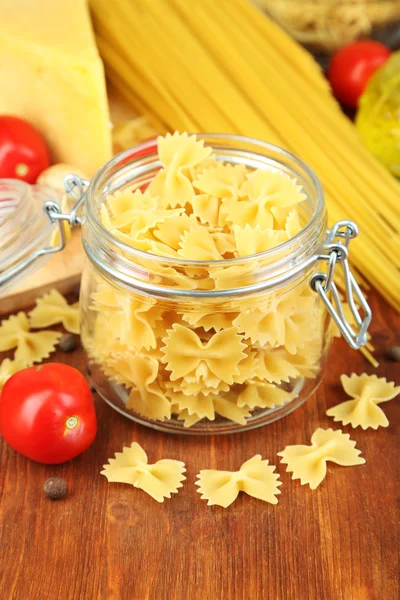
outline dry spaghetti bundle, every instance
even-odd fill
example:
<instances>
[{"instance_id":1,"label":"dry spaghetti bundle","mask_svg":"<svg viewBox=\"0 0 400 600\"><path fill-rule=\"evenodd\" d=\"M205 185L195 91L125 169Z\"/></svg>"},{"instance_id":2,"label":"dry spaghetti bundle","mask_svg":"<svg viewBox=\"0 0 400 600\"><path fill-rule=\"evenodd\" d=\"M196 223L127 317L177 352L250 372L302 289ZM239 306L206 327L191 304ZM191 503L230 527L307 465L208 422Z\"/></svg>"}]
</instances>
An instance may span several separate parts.
<instances>
[{"instance_id":1,"label":"dry spaghetti bundle","mask_svg":"<svg viewBox=\"0 0 400 600\"><path fill-rule=\"evenodd\" d=\"M396 308L400 310L400 240L399 185L361 144L353 127L332 97L327 83L310 55L247 0L154 0L115 0L111 3L106 0L90 0L98 44L110 79L124 97L142 114L147 115L154 127L162 133L171 130L231 132L251 136L277 144L297 154L315 170L323 183L331 222L348 217L357 222L361 231L360 238L355 241L352 259L358 269Z\"/></svg>"}]
</instances>

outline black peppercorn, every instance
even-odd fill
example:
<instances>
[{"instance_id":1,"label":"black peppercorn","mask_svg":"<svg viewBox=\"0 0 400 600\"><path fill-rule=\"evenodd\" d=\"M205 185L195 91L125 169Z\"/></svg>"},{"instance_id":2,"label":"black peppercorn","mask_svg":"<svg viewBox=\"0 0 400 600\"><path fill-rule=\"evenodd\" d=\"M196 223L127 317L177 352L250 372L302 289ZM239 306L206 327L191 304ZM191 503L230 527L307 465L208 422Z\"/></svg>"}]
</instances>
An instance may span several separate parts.
<instances>
[{"instance_id":1,"label":"black peppercorn","mask_svg":"<svg viewBox=\"0 0 400 600\"><path fill-rule=\"evenodd\" d=\"M52 477L47 480L44 484L44 491L47 496L52 500L59 500L65 498L68 489L66 481L64 479L57 477Z\"/></svg>"},{"instance_id":2,"label":"black peppercorn","mask_svg":"<svg viewBox=\"0 0 400 600\"><path fill-rule=\"evenodd\" d=\"M64 334L61 338L59 344L59 349L64 352L70 352L74 351L77 347L76 337L72 334Z\"/></svg>"},{"instance_id":3,"label":"black peppercorn","mask_svg":"<svg viewBox=\"0 0 400 600\"><path fill-rule=\"evenodd\" d=\"M400 362L400 346L396 346L389 348L385 351L384 355L386 359L395 362Z\"/></svg>"}]
</instances>

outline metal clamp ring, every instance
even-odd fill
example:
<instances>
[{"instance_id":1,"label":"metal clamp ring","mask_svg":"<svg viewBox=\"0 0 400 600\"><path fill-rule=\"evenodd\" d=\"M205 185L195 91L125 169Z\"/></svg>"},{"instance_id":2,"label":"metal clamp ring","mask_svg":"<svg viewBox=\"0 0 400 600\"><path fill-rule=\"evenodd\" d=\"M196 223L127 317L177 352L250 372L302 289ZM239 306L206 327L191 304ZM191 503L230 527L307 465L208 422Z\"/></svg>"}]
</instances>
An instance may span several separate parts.
<instances>
[{"instance_id":1,"label":"metal clamp ring","mask_svg":"<svg viewBox=\"0 0 400 600\"><path fill-rule=\"evenodd\" d=\"M367 332L372 316L370 308L348 265L348 251L347 247L350 240L358 234L358 227L352 221L340 221L333 227L329 233L326 246L327 253L320 254L320 258L328 261L327 273L319 272L314 275L310 281L311 288L319 294L333 320L350 346L356 350L367 343ZM334 282L334 270L337 262L342 266L347 301L351 312L350 320L346 317L340 295ZM345 238L345 242L334 243L336 237ZM359 313L357 302L360 307L363 315ZM327 292L331 292L330 299ZM344 232L339 230L345 228Z\"/></svg>"}]
</instances>

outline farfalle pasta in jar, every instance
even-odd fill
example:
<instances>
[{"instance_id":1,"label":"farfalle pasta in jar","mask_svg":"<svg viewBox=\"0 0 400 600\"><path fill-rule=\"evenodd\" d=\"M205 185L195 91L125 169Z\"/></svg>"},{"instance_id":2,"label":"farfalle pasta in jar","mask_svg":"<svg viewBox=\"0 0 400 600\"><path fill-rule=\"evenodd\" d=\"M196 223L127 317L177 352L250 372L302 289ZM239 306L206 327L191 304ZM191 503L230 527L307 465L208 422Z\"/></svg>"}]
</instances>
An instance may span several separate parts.
<instances>
[{"instance_id":1,"label":"farfalle pasta in jar","mask_svg":"<svg viewBox=\"0 0 400 600\"><path fill-rule=\"evenodd\" d=\"M70 225L81 224L83 242L87 257L82 279L80 304L82 342L88 354L93 385L109 404L133 420L164 431L195 433L227 433L266 424L294 410L314 392L321 378L332 334L339 329L353 349L365 345L371 312L348 266L348 243L358 232L354 222L340 221L328 231L322 187L314 173L298 157L267 143L236 135L177 133L143 143L114 157L89 182L72 175L66 178L66 190L78 201L69 216L50 198L44 206L53 227L51 244L0 273L0 286L7 286L36 261L64 247ZM341 277L348 300L345 312L334 279L334 270Z\"/></svg>"},{"instance_id":2,"label":"farfalle pasta in jar","mask_svg":"<svg viewBox=\"0 0 400 600\"><path fill-rule=\"evenodd\" d=\"M329 314L315 285L325 288L328 275L321 271L321 262L333 262L324 249L326 242L326 214L321 187L315 175L299 159L273 146L238 136L174 134L120 155L95 177L88 191L83 234L88 257L82 284L82 340L90 358L93 383L105 400L134 420L163 430L219 433L262 425L283 416L304 402L318 386L330 340ZM346 245L335 245L332 238L330 246L339 246L335 261L346 261Z\"/></svg>"}]
</instances>

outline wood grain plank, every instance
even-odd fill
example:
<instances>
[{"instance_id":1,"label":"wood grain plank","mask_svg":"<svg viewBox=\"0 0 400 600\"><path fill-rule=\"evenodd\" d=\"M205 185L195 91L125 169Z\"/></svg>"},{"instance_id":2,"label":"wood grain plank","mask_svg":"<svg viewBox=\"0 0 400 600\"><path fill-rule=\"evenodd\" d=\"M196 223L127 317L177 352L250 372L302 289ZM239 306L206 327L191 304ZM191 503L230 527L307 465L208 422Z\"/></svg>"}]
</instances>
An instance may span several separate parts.
<instances>
[{"instance_id":1,"label":"wood grain plank","mask_svg":"<svg viewBox=\"0 0 400 600\"><path fill-rule=\"evenodd\" d=\"M400 405L397 400L384 405L391 427L372 432L343 427L357 443L368 463L361 467L343 468L330 464L325 482L314 492L292 480L275 455L289 443L307 443L316 426L341 428L325 415L326 408L344 399L339 380L340 373L375 372L361 355L350 350L343 341L335 342L323 384L308 402L286 418L261 429L224 437L188 437L163 434L137 426L111 409L95 394L100 433L85 454L62 466L44 466L25 460L0 440L0 598L4 600L338 600L398 600L400 591L399 580L400 513L398 504L399 474ZM237 469L243 461L259 452L276 465L283 483L278 505L272 506L242 494L230 508L208 507L195 490L195 475L203 468ZM183 489L160 505L141 491L121 484L110 484L98 473L108 458L135 439L144 446L152 462L166 456L186 461L188 473ZM384 348L400 339L400 318L375 293L370 294L374 312L373 334L380 366L376 373L400 384L399 364L383 361ZM52 503L42 493L43 482L52 475L66 478L71 492L66 500ZM82 349L70 355L57 353L51 359L66 362L85 372L86 357Z\"/></svg>"}]
</instances>

